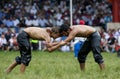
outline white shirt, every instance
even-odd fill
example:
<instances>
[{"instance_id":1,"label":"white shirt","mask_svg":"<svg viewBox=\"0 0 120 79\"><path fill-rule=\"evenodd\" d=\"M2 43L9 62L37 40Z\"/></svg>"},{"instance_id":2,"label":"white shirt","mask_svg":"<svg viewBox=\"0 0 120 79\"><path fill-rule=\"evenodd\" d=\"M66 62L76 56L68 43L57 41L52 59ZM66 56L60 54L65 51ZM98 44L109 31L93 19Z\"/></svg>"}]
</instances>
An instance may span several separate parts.
<instances>
[{"instance_id":1,"label":"white shirt","mask_svg":"<svg viewBox=\"0 0 120 79\"><path fill-rule=\"evenodd\" d=\"M14 20L13 21L15 27L20 23L18 19L16 19Z\"/></svg>"},{"instance_id":2,"label":"white shirt","mask_svg":"<svg viewBox=\"0 0 120 79\"><path fill-rule=\"evenodd\" d=\"M2 44L7 44L7 40L5 38L1 38L0 36L0 46L4 45Z\"/></svg>"},{"instance_id":3,"label":"white shirt","mask_svg":"<svg viewBox=\"0 0 120 79\"><path fill-rule=\"evenodd\" d=\"M30 20L26 19L25 22L26 25L28 26L32 25L32 20Z\"/></svg>"},{"instance_id":4,"label":"white shirt","mask_svg":"<svg viewBox=\"0 0 120 79\"><path fill-rule=\"evenodd\" d=\"M57 25L57 26L61 26L63 24L63 20L61 19L60 19L56 21Z\"/></svg>"},{"instance_id":5,"label":"white shirt","mask_svg":"<svg viewBox=\"0 0 120 79\"><path fill-rule=\"evenodd\" d=\"M12 38L8 41L10 42L10 46L13 46L13 39Z\"/></svg>"},{"instance_id":6,"label":"white shirt","mask_svg":"<svg viewBox=\"0 0 120 79\"><path fill-rule=\"evenodd\" d=\"M46 19L39 19L39 23L41 27L46 27L46 23L47 25L48 23Z\"/></svg>"},{"instance_id":7,"label":"white shirt","mask_svg":"<svg viewBox=\"0 0 120 79\"><path fill-rule=\"evenodd\" d=\"M36 14L37 12L37 8L36 10L35 6L32 6L31 10L30 11L31 14Z\"/></svg>"},{"instance_id":8,"label":"white shirt","mask_svg":"<svg viewBox=\"0 0 120 79\"><path fill-rule=\"evenodd\" d=\"M33 21L32 19L32 24L35 26L39 26L39 22L38 19L34 19Z\"/></svg>"}]
</instances>

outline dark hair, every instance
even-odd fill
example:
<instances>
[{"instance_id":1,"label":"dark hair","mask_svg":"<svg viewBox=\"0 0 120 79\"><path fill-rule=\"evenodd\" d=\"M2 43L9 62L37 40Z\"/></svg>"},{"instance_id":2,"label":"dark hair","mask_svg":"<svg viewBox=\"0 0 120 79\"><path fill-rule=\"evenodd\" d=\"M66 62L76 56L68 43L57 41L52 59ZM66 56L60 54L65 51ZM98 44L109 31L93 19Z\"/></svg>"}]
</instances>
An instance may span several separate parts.
<instances>
[{"instance_id":1,"label":"dark hair","mask_svg":"<svg viewBox=\"0 0 120 79\"><path fill-rule=\"evenodd\" d=\"M67 32L70 27L71 26L67 25L63 24L64 25L61 25L59 29L59 33L63 33L61 32L66 31Z\"/></svg>"},{"instance_id":2,"label":"dark hair","mask_svg":"<svg viewBox=\"0 0 120 79\"><path fill-rule=\"evenodd\" d=\"M56 33L59 33L59 29L56 27L52 27L51 31L52 29L52 32Z\"/></svg>"}]
</instances>

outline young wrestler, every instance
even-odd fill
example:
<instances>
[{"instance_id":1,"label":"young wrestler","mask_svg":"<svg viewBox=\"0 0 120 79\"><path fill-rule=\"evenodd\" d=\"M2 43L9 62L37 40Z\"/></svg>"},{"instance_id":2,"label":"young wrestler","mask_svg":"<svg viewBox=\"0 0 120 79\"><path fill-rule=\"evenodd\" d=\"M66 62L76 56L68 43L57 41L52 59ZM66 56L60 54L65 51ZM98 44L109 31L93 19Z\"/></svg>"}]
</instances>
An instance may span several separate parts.
<instances>
[{"instance_id":1,"label":"young wrestler","mask_svg":"<svg viewBox=\"0 0 120 79\"><path fill-rule=\"evenodd\" d=\"M73 37L85 37L87 38L80 50L78 56L78 62L79 60L81 70L84 70L85 68L85 64L86 58L89 52L92 50L95 61L96 62L98 63L101 70L103 70L105 66L104 65L103 57L102 57L100 49L100 41L101 37L100 36L96 30L96 29L90 26L84 25L75 25L70 27L66 25L62 25L59 30L59 33L63 36L69 36L63 41L62 41L58 44L54 46L51 46L48 50L48 51L52 51L63 45L67 44L69 42L73 39L75 38Z\"/></svg>"},{"instance_id":2,"label":"young wrestler","mask_svg":"<svg viewBox=\"0 0 120 79\"><path fill-rule=\"evenodd\" d=\"M48 48L51 44L52 45L51 43L50 45L51 39L51 37L56 38L57 38L58 35L59 37L58 29L54 27L50 28L45 28L33 27L29 27L27 28L26 28L20 33L19 34L17 37L17 40L19 47L21 57L18 56L16 57L14 62L7 68L6 73L10 73L13 69L14 68L18 65L20 64L21 65L20 68L20 72L23 73L25 72L26 66L28 66L30 61L31 61L31 56L32 58L31 54L31 50L30 41L29 41L31 37L31 39L40 40L44 40L48 43L49 43L48 47L47 45Z\"/></svg>"}]
</instances>

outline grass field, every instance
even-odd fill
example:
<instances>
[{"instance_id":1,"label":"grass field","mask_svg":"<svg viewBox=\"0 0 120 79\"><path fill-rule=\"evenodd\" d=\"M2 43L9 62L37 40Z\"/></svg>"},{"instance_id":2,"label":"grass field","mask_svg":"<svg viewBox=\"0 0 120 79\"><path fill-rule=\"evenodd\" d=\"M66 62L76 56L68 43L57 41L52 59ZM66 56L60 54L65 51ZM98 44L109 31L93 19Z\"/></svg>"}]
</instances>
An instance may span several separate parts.
<instances>
[{"instance_id":1,"label":"grass field","mask_svg":"<svg viewBox=\"0 0 120 79\"><path fill-rule=\"evenodd\" d=\"M73 54L72 52L66 53L64 53L56 51L52 53L37 51L36 52L32 52L32 60L27 68L25 73L23 74L19 74L19 70L20 66L17 66L11 73L7 75L4 71L8 66L9 65L13 62L15 57L20 54L18 53L20 52L0 52L0 79L120 79L120 57L119 59L116 55L116 53L102 53L103 56L105 61L106 67L107 68L103 71L100 70L98 65L94 62L94 60L92 56L92 53L89 54L86 63L86 68L85 72L80 71L79 64L77 60L78 59L75 59Z\"/></svg>"}]
</instances>

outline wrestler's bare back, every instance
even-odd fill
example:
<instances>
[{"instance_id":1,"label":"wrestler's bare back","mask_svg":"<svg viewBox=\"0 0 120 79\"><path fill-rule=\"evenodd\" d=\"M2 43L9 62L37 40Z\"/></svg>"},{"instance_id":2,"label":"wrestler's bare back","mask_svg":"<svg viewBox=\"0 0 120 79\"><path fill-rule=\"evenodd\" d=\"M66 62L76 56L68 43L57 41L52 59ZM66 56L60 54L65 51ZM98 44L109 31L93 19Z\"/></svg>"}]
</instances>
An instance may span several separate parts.
<instances>
[{"instance_id":1,"label":"wrestler's bare back","mask_svg":"<svg viewBox=\"0 0 120 79\"><path fill-rule=\"evenodd\" d=\"M28 27L30 28L25 28L24 31L28 34L30 38L37 40L45 40L48 41L46 40L50 41L50 37L48 32L47 32L45 28L33 27Z\"/></svg>"},{"instance_id":2,"label":"wrestler's bare back","mask_svg":"<svg viewBox=\"0 0 120 79\"><path fill-rule=\"evenodd\" d=\"M92 34L92 33L96 31L96 29L90 26L84 25L75 25L70 27L72 30L71 34L72 33L76 33L76 35L74 36L79 37L87 37Z\"/></svg>"}]
</instances>

